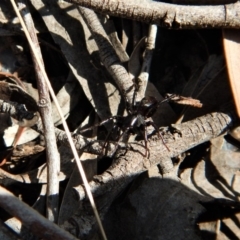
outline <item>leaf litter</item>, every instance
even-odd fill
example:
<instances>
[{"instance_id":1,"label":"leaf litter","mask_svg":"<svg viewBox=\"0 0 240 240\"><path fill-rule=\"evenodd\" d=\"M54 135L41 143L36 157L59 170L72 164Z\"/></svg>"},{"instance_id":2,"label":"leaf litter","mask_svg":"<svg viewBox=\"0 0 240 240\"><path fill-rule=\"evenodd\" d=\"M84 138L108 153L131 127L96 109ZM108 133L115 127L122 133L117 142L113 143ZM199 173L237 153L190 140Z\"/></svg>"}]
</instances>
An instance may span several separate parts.
<instances>
[{"instance_id":1,"label":"leaf litter","mask_svg":"<svg viewBox=\"0 0 240 240\"><path fill-rule=\"evenodd\" d=\"M234 236L239 239L239 148L228 141L224 134L204 145L199 153L196 147L173 158L171 171L163 171L158 164L145 166L145 172L136 174L129 163L126 177L131 177L131 181L111 177L104 179L104 176L112 171L107 170L115 160L85 152L80 148L81 159L90 182L93 180L99 182L99 188L92 187L108 239L186 239L216 239L230 239ZM73 134L78 134L83 126L91 126L112 116L125 114L125 104L121 96L122 92L114 81L111 73L106 70L99 54L99 46L84 20L80 10L66 3L54 4L39 0L30 2L30 8L38 34L40 44L46 69L66 119ZM159 28L157 34L145 96L154 95L159 101L169 92L200 100L203 106L199 108L169 104L160 107L153 119L157 126L162 127L195 119L209 113L225 111L232 111L232 96L228 81L221 43L221 35L204 30L192 30L174 31ZM1 131L2 139L1 143L2 161L6 158L6 162L0 169L0 184L19 196L29 193L27 202L44 215L46 206L42 198L46 192L47 175L43 132L37 131L36 127L26 129L22 135L18 144L9 154L8 147L13 140L7 134L14 122L19 123L7 113L3 113ZM37 111L26 104L37 105L38 93L28 46L19 26L12 12L12 7L6 2L2 2L0 30L5 30L1 38L2 46L0 50L1 82L5 88L1 88L0 99L26 105L28 111ZM99 235L94 217L86 198L81 199L82 180L77 172L71 151L65 143L58 141L59 151L61 158L61 168L59 176L61 201L58 223L62 228L81 239L97 239ZM142 23L133 22L128 20L99 16L99 20L106 32L119 57L119 61L135 80L145 70L140 67L145 57L140 47L144 49L144 39L147 35L148 26ZM9 218L5 224L14 230L16 235L24 239L38 239L38 236L32 234L15 218ZM89 142L104 141L112 125L108 124L92 131L85 136ZM62 129L61 122L53 104L52 117L56 128ZM33 199L27 187L35 184L39 185L39 195ZM224 213L220 215L210 207L213 202ZM10 239L11 232L4 232L4 224L0 232L6 235L4 239ZM113 189L112 193L108 190L104 197L104 187L109 185ZM13 185L20 182L27 186L17 189ZM14 90L18 95L12 101L10 91ZM215 38L215 47L209 40L210 36ZM127 37L123 34L126 27L130 33ZM124 161L131 163L132 159L127 159L128 153ZM140 34L135 35L138 28L142 30ZM32 135L28 131L39 132ZM137 138L131 138L136 144ZM175 135L181 134L176 129ZM141 44L133 45L133 41ZM133 172L137 177L130 176ZM132 151L130 146L126 151ZM20 227L25 230L17 231ZM153 156L155 150L151 148ZM16 86L11 89L12 83Z\"/></svg>"}]
</instances>

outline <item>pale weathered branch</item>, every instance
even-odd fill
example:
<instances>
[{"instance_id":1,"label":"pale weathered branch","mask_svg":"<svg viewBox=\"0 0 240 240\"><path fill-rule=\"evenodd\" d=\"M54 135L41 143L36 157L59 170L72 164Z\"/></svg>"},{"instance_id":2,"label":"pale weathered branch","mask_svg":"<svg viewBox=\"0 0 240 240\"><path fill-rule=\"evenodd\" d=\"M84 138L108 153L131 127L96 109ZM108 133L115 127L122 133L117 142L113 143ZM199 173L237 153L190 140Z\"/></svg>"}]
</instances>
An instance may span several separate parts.
<instances>
[{"instance_id":1,"label":"pale weathered branch","mask_svg":"<svg viewBox=\"0 0 240 240\"><path fill-rule=\"evenodd\" d=\"M156 138L157 135L149 136L149 142L150 158L148 159L144 158L139 152L129 150L124 158L136 159L140 161L140 165L145 167L139 170L140 172L155 164L160 163L163 174L169 170L172 166L171 162L169 162L169 158L174 157L203 142L215 137L222 132L227 131L231 125L232 121L233 121L230 115L218 113L207 115L209 123L201 119L206 119L206 116L204 116L182 124L178 124L173 127L177 128L182 134L182 136L176 138L176 133L170 132L171 127L167 127L162 130L163 139L167 142L168 148L172 150L168 152L161 139ZM0 169L0 174L1 184L9 184L9 182L15 181L27 183L46 183L47 181L46 167L44 165L39 168L26 173L17 175L11 174ZM79 134L72 137L78 150L97 154L102 154L102 145L105 141L95 141L85 138ZM55 132L58 143L64 143L68 144L67 138L65 132L56 128L55 127ZM144 154L145 152L144 144L140 142L140 143L129 144L135 149L139 146L139 151ZM128 167L129 174L138 172L134 165L130 159L127 164L131 164ZM65 164L72 164L72 154L69 159L64 158ZM39 120L39 124L34 129L42 134L41 124ZM59 181L61 181L68 177L68 172L67 175L59 175ZM110 151L115 149L115 144L110 144ZM126 145L123 143L119 143L122 148L126 150ZM218 131L214 130L215 126L216 124ZM223 118L219 118L218 115L223 116ZM205 125L203 125L207 123L207 129ZM150 161L152 165L148 165ZM195 128L190 127L195 125ZM185 134L188 130L190 132ZM155 158L156 154L158 158Z\"/></svg>"},{"instance_id":2,"label":"pale weathered branch","mask_svg":"<svg viewBox=\"0 0 240 240\"><path fill-rule=\"evenodd\" d=\"M144 1L124 0L108 0L110 1L102 0L65 0L65 1L89 8L101 13L124 18L128 18L134 20L169 28L214 28L240 28L240 2L236 0L236 3L223 5L210 6L188 6L163 3L151 1Z\"/></svg>"},{"instance_id":3,"label":"pale weathered branch","mask_svg":"<svg viewBox=\"0 0 240 240\"><path fill-rule=\"evenodd\" d=\"M44 131L44 135L46 144L46 148L48 173L48 189L47 193L48 197L47 202L47 215L49 220L56 222L58 217L58 201L59 187L58 176L60 169L60 157L58 152L54 130L54 126L52 116L52 111L51 102L48 90L48 87L38 64L36 60L36 57L33 51L31 51L32 56L34 65L39 94L39 109L42 120ZM33 21L31 15L25 2L25 0L18 0L19 6L25 22L27 28L31 36L31 38L38 52L38 55L42 62L43 63L41 52Z\"/></svg>"},{"instance_id":4,"label":"pale weathered branch","mask_svg":"<svg viewBox=\"0 0 240 240\"><path fill-rule=\"evenodd\" d=\"M125 68L121 63L119 58L116 53L101 23L98 18L97 14L93 11L89 9L85 8L79 8L80 11L96 42L98 46L101 59L106 68L112 76L126 100L130 103L133 97L133 82Z\"/></svg>"}]
</instances>

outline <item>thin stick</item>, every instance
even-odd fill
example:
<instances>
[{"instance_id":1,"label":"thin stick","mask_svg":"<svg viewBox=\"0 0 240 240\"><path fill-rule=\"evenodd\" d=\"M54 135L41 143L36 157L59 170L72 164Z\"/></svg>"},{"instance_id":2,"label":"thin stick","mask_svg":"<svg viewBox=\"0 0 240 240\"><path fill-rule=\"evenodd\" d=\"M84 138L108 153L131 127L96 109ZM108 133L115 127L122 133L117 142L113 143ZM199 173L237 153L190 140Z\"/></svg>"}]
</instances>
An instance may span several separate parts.
<instances>
[{"instance_id":1,"label":"thin stick","mask_svg":"<svg viewBox=\"0 0 240 240\"><path fill-rule=\"evenodd\" d=\"M62 113L56 97L53 90L44 68L41 61L38 56L38 54L33 43L22 18L14 1L15 0L10 0L17 15L20 21L22 27L27 38L31 48L34 53L39 66L46 82L48 86L49 90L54 102L55 103L60 116L61 117L63 126L69 141L70 146L72 150L76 163L81 175L87 194L94 212L97 221L102 235L103 239L107 239L106 235L101 222L91 191L83 168L76 149L66 122Z\"/></svg>"},{"instance_id":2,"label":"thin stick","mask_svg":"<svg viewBox=\"0 0 240 240\"><path fill-rule=\"evenodd\" d=\"M150 25L146 44L146 48L144 52L144 56L142 65L141 72L138 77L138 84L139 89L137 93L137 101L141 101L142 98L144 98L147 86L148 85L149 75L151 65L153 54L155 48L155 44L157 33L157 25Z\"/></svg>"},{"instance_id":3,"label":"thin stick","mask_svg":"<svg viewBox=\"0 0 240 240\"><path fill-rule=\"evenodd\" d=\"M59 185L58 176L60 169L60 158L57 147L55 134L54 129L54 125L52 117L52 113L51 102L49 95L48 88L46 84L38 64L36 60L35 55L32 50L31 53L34 65L39 95L39 109L41 116L43 126L44 130L44 135L46 144L47 166L48 183L47 192L47 218L53 222L57 222L58 216L59 192ZM38 39L36 35L34 24L31 16L26 4L24 0L18 0L18 6L22 13L26 26L28 30L31 34L31 38L35 46L35 48L38 53L37 55L43 64L43 61L40 48L38 43Z\"/></svg>"}]
</instances>

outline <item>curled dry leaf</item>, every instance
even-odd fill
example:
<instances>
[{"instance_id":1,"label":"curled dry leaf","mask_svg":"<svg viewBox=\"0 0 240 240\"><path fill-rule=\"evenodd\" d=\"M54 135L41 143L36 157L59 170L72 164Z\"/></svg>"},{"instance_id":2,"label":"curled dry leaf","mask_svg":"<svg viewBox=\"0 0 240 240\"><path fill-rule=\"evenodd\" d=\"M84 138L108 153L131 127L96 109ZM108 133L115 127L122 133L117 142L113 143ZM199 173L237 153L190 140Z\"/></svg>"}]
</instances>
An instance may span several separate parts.
<instances>
[{"instance_id":1,"label":"curled dry leaf","mask_svg":"<svg viewBox=\"0 0 240 240\"><path fill-rule=\"evenodd\" d=\"M168 94L166 96L171 98L171 102L172 101L179 104L192 106L193 107L201 108L202 107L202 103L199 100L191 98L192 97L186 97L178 95Z\"/></svg>"}]
</instances>

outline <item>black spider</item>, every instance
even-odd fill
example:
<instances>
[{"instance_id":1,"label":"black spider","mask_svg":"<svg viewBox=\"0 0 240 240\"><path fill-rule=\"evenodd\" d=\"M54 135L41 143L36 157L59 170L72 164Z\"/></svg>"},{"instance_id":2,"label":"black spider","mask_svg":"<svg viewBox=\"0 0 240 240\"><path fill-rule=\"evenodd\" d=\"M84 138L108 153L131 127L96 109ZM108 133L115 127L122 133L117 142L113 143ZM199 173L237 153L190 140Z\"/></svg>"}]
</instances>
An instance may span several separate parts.
<instances>
[{"instance_id":1,"label":"black spider","mask_svg":"<svg viewBox=\"0 0 240 240\"><path fill-rule=\"evenodd\" d=\"M154 97L151 96L143 98L139 104L135 104L133 100L132 108L127 108L128 116L114 116L107 119L103 121L98 124L86 129L81 130L80 132L84 132L98 126L100 126L110 121L114 122L112 129L108 135L106 139L104 144L103 149L107 149L108 142L110 137L111 136L115 135L116 146L118 146L118 143L122 141L127 141L129 137L129 134L138 134L142 135L144 139L146 152L144 157L149 156L149 152L147 140L147 126L153 125L158 134L159 138L161 138L165 146L169 151L169 149L165 143L161 134L159 130L156 125L151 121L146 120L153 116L160 104L167 102L178 96L174 94L168 94L164 100L159 101ZM115 152L117 148L112 152L115 153Z\"/></svg>"}]
</instances>

